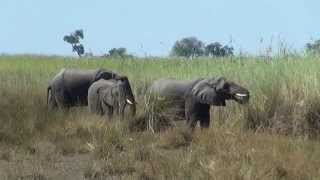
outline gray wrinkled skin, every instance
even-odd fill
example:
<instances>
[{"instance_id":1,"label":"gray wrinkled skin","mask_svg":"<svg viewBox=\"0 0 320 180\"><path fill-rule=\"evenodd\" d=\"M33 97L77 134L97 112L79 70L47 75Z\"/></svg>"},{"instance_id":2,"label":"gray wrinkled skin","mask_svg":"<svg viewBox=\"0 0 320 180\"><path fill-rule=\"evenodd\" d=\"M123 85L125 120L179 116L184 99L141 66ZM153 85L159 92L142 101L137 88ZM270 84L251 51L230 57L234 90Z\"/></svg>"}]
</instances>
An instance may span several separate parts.
<instances>
[{"instance_id":1,"label":"gray wrinkled skin","mask_svg":"<svg viewBox=\"0 0 320 180\"><path fill-rule=\"evenodd\" d=\"M67 69L62 69L50 82L47 88L47 102L49 109L57 109L55 108L67 109L73 106L85 106L88 104L87 100L87 96L88 90L91 84L100 79L111 79L119 77L116 73L102 69L87 70Z\"/></svg>"},{"instance_id":2,"label":"gray wrinkled skin","mask_svg":"<svg viewBox=\"0 0 320 180\"><path fill-rule=\"evenodd\" d=\"M89 112L101 115L107 118L112 118L114 112L122 118L124 117L124 111L127 105L130 105L131 115L134 116L136 111L136 104L134 96L132 92L130 84L127 78L125 77L118 80L107 80L101 79L97 81L91 85L88 91L88 106Z\"/></svg>"},{"instance_id":3,"label":"gray wrinkled skin","mask_svg":"<svg viewBox=\"0 0 320 180\"><path fill-rule=\"evenodd\" d=\"M250 95L248 90L235 83L231 81L227 81L224 77L219 77L217 78L203 79L191 80L187 81L183 80L163 79L153 82L149 89L150 99L152 103L156 103L162 101L170 101L170 102L167 108L175 108L177 114L184 117L181 119L186 119L188 127L193 129L196 125L199 120L201 128L208 128L210 124L210 115L209 111L211 105L216 106L226 106L226 100L234 100L239 103L242 104L248 103Z\"/></svg>"}]
</instances>

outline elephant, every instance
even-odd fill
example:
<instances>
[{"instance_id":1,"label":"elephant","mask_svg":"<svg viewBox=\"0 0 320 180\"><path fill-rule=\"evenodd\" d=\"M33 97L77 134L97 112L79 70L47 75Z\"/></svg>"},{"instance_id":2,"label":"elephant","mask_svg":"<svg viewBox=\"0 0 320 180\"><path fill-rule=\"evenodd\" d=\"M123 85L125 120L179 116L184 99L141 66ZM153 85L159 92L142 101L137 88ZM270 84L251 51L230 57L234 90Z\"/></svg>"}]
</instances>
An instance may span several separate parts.
<instances>
[{"instance_id":1,"label":"elephant","mask_svg":"<svg viewBox=\"0 0 320 180\"><path fill-rule=\"evenodd\" d=\"M114 79L107 80L101 79L95 82L89 87L88 94L88 106L89 112L101 115L107 118L111 119L113 116L113 112L116 111L117 115L119 115L122 120L123 118L126 105L130 105L131 115L135 117L136 109L136 103L135 98L132 92L130 84L128 79L126 76L122 76L122 77Z\"/></svg>"},{"instance_id":2,"label":"elephant","mask_svg":"<svg viewBox=\"0 0 320 180\"><path fill-rule=\"evenodd\" d=\"M74 69L61 69L59 73L52 79L47 88L47 104L50 110L58 108L65 109L75 106L85 106L88 104L87 100L87 96L88 90L91 84L100 79L112 79L120 77L117 73L103 69L92 69L88 70Z\"/></svg>"},{"instance_id":3,"label":"elephant","mask_svg":"<svg viewBox=\"0 0 320 180\"><path fill-rule=\"evenodd\" d=\"M188 128L194 129L198 121L200 122L200 128L208 128L210 124L210 114L209 110L211 105L216 106L226 106L226 100L234 100L240 104L244 104L248 103L250 95L249 91L245 88L235 83L236 82L229 81L224 77L220 77L212 78L202 78L194 80L185 80L163 79L158 80L152 83L148 90L152 103L156 105L155 101L156 102L166 102L170 101L166 108L170 108L174 107L176 108L174 112L182 119L185 119Z\"/></svg>"}]
</instances>

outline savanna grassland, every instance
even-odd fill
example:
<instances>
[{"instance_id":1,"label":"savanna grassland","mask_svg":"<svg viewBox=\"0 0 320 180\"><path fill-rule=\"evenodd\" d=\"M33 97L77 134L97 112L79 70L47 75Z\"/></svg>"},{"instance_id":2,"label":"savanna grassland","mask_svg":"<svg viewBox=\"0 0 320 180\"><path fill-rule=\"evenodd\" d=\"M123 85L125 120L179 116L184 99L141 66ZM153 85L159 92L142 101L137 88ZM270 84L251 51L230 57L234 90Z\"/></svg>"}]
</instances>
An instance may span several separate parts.
<instances>
[{"instance_id":1,"label":"savanna grassland","mask_svg":"<svg viewBox=\"0 0 320 180\"><path fill-rule=\"evenodd\" d=\"M277 58L270 60L250 58L204 59L188 60L156 59L74 59L59 57L23 56L0 56L0 179L16 180L83 179L89 180L108 179L241 179L247 180L264 179L320 179L320 59L316 57ZM197 129L192 135L181 126L169 128L154 133L146 129L145 116L146 103L144 95L149 84L156 79L165 78L189 79L213 76L223 76L240 84L250 90L251 96L249 105L241 105L229 101L226 107L215 107L211 109L211 127L207 130ZM74 108L67 112L48 112L46 104L46 88L49 81L62 68L103 68L113 70L128 76L138 103L138 117L127 117L125 121L113 120L104 120L100 117L88 113L86 107Z\"/></svg>"}]
</instances>

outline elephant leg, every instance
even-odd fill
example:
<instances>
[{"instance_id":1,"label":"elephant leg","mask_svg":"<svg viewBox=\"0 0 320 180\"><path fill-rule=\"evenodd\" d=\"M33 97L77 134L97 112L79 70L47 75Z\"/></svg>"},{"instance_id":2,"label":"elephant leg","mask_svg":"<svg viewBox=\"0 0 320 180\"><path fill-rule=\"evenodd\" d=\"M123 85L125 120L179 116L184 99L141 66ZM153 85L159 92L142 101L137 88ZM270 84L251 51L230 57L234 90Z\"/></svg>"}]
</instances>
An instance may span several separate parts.
<instances>
[{"instance_id":1,"label":"elephant leg","mask_svg":"<svg viewBox=\"0 0 320 180\"><path fill-rule=\"evenodd\" d=\"M191 98L187 98L185 104L185 113L188 127L193 128L196 126L198 121L200 121L200 127L203 128L208 128L210 124L210 114L209 109L210 111L210 105L200 103Z\"/></svg>"},{"instance_id":2,"label":"elephant leg","mask_svg":"<svg viewBox=\"0 0 320 180\"><path fill-rule=\"evenodd\" d=\"M92 110L93 111L102 116L105 114L106 105L104 105L104 103L99 102L97 103L91 108Z\"/></svg>"},{"instance_id":3,"label":"elephant leg","mask_svg":"<svg viewBox=\"0 0 320 180\"><path fill-rule=\"evenodd\" d=\"M202 105L201 109L200 110L199 116L200 124L201 129L205 128L209 128L210 124L210 106L208 105Z\"/></svg>"},{"instance_id":4,"label":"elephant leg","mask_svg":"<svg viewBox=\"0 0 320 180\"><path fill-rule=\"evenodd\" d=\"M61 90L60 90L56 92L55 95L55 100L57 104L57 106L61 109L69 109L70 105L68 104L68 100L65 92Z\"/></svg>"},{"instance_id":5,"label":"elephant leg","mask_svg":"<svg viewBox=\"0 0 320 180\"><path fill-rule=\"evenodd\" d=\"M200 121L200 127L203 128L209 128L210 124L210 116L206 116L208 117L202 117L202 119Z\"/></svg>"},{"instance_id":6,"label":"elephant leg","mask_svg":"<svg viewBox=\"0 0 320 180\"><path fill-rule=\"evenodd\" d=\"M53 98L49 99L49 104L48 105L50 110L57 109L58 107L58 105L55 97L51 97Z\"/></svg>"},{"instance_id":7,"label":"elephant leg","mask_svg":"<svg viewBox=\"0 0 320 180\"><path fill-rule=\"evenodd\" d=\"M107 116L110 120L111 119L113 118L113 114L114 110L113 107L109 106L107 109Z\"/></svg>"},{"instance_id":8,"label":"elephant leg","mask_svg":"<svg viewBox=\"0 0 320 180\"><path fill-rule=\"evenodd\" d=\"M101 111L102 115L103 115L108 119L112 119L113 115L114 109L113 107L107 104L103 103L102 102Z\"/></svg>"},{"instance_id":9,"label":"elephant leg","mask_svg":"<svg viewBox=\"0 0 320 180\"><path fill-rule=\"evenodd\" d=\"M197 124L197 120L194 118L189 118L191 119L187 119L187 127L193 130L196 126Z\"/></svg>"},{"instance_id":10,"label":"elephant leg","mask_svg":"<svg viewBox=\"0 0 320 180\"><path fill-rule=\"evenodd\" d=\"M121 103L119 110L119 115L121 120L125 119L124 118L124 113L126 105L126 103L122 104Z\"/></svg>"},{"instance_id":11,"label":"elephant leg","mask_svg":"<svg viewBox=\"0 0 320 180\"><path fill-rule=\"evenodd\" d=\"M132 105L130 105L130 113L133 118L136 114L136 105L134 104Z\"/></svg>"},{"instance_id":12,"label":"elephant leg","mask_svg":"<svg viewBox=\"0 0 320 180\"><path fill-rule=\"evenodd\" d=\"M193 130L197 124L196 114L195 109L196 111L195 107L195 104L191 99L187 98L185 102L185 115L186 123L187 127L192 129Z\"/></svg>"},{"instance_id":13,"label":"elephant leg","mask_svg":"<svg viewBox=\"0 0 320 180\"><path fill-rule=\"evenodd\" d=\"M59 106L58 105L54 96L55 95L53 95L51 90L49 90L48 93L48 98L47 96L48 100L47 98L48 109L51 110L55 109Z\"/></svg>"}]
</instances>

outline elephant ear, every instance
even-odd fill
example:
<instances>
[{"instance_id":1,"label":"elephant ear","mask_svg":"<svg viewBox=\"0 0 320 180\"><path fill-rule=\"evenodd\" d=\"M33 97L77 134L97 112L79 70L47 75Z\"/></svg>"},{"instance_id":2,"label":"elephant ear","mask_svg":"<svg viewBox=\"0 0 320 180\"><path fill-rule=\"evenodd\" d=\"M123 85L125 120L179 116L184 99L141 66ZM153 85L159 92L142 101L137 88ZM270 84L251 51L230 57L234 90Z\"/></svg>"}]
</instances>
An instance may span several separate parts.
<instances>
[{"instance_id":1,"label":"elephant ear","mask_svg":"<svg viewBox=\"0 0 320 180\"><path fill-rule=\"evenodd\" d=\"M228 86L227 80L223 77L219 77L213 80L211 80L210 84L214 87L217 93L222 92L226 90L227 90Z\"/></svg>"},{"instance_id":2,"label":"elephant ear","mask_svg":"<svg viewBox=\"0 0 320 180\"><path fill-rule=\"evenodd\" d=\"M119 75L114 72L105 70L103 69L99 69L97 73L94 80L95 81L102 79L108 80L109 79L114 79L118 77Z\"/></svg>"},{"instance_id":3,"label":"elephant ear","mask_svg":"<svg viewBox=\"0 0 320 180\"><path fill-rule=\"evenodd\" d=\"M114 93L113 95L114 87L110 87L106 88L104 87L100 87L102 88L99 88L97 92L99 95L99 96L101 103L105 103L104 104L113 106L116 101L115 100Z\"/></svg>"},{"instance_id":4,"label":"elephant ear","mask_svg":"<svg viewBox=\"0 0 320 180\"><path fill-rule=\"evenodd\" d=\"M216 90L216 86L213 86L212 82L210 80L206 79L200 81L194 85L191 91L192 96L199 102L204 104L208 104L218 106L225 106L225 100L222 96L218 94Z\"/></svg>"}]
</instances>

